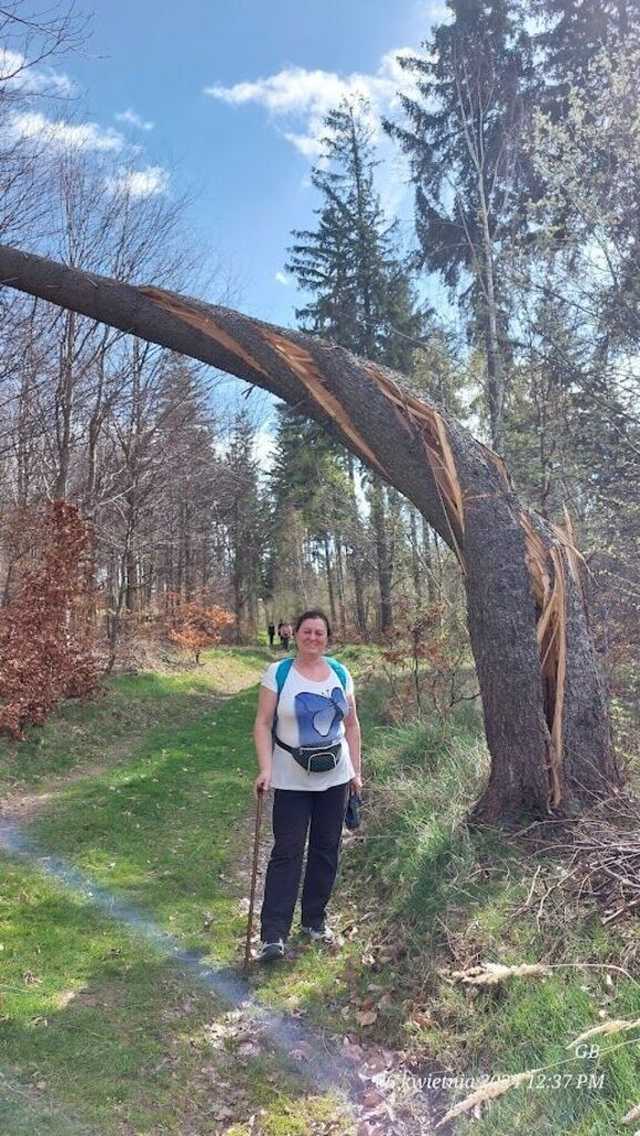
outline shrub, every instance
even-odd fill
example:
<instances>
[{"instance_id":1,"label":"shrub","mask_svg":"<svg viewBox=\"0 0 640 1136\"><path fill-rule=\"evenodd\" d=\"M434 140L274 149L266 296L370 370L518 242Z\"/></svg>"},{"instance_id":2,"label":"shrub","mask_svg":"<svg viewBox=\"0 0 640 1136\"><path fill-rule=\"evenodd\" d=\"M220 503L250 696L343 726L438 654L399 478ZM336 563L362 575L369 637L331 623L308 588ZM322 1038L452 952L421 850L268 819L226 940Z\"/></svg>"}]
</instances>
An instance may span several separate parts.
<instances>
[{"instance_id":1,"label":"shrub","mask_svg":"<svg viewBox=\"0 0 640 1136\"><path fill-rule=\"evenodd\" d=\"M202 602L182 600L180 597L172 596L172 611L170 616L171 624L168 631L168 638L183 650L193 654L195 663L199 664L201 651L220 642L223 629L235 623L235 617L224 609L216 605L205 606Z\"/></svg>"},{"instance_id":2,"label":"shrub","mask_svg":"<svg viewBox=\"0 0 640 1136\"><path fill-rule=\"evenodd\" d=\"M84 696L96 686L98 668L93 653L91 536L90 529L75 507L61 499L15 512L9 523L16 539L12 542L14 558L10 571L13 588L0 612L0 730L20 739L27 723L42 724L53 707L63 698Z\"/></svg>"}]
</instances>

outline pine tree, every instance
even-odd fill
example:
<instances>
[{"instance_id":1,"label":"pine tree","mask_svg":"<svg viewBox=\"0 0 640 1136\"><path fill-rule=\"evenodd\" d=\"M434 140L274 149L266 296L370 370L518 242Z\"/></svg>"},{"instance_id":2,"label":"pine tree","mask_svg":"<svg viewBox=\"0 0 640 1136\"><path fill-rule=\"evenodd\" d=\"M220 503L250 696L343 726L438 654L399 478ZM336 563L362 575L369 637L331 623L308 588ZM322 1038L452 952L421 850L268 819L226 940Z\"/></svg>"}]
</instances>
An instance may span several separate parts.
<instances>
[{"instance_id":1,"label":"pine tree","mask_svg":"<svg viewBox=\"0 0 640 1136\"><path fill-rule=\"evenodd\" d=\"M323 157L312 173L312 182L322 199L315 230L296 231L287 268L310 297L297 314L303 330L324 335L357 354L402 370L410 370L415 340L422 332L424 316L418 311L407 269L398 253L396 225L387 223L374 183L375 159L372 141L371 110L365 99L344 101L327 116ZM370 495L380 593L378 626L383 634L392 624L391 584L393 560L387 521L388 504L385 486L371 473ZM363 617L362 574L359 552L352 546L351 562L354 575L358 624ZM348 465L351 487L352 530L358 531L353 464Z\"/></svg>"},{"instance_id":2,"label":"pine tree","mask_svg":"<svg viewBox=\"0 0 640 1136\"><path fill-rule=\"evenodd\" d=\"M226 484L222 512L228 535L236 627L236 640L241 642L248 638L255 638L257 627L257 610L261 576L262 552L266 527L265 510L258 483L258 464L254 454L255 442L255 430L245 410L237 413L233 426L230 446L225 462Z\"/></svg>"},{"instance_id":3,"label":"pine tree","mask_svg":"<svg viewBox=\"0 0 640 1136\"><path fill-rule=\"evenodd\" d=\"M417 98L402 97L405 124L386 122L385 127L409 156L415 192L416 227L422 267L438 274L472 314L471 335L483 345L486 362L486 396L492 445L500 452L503 446L504 412L509 356L507 329L509 318L508 289L500 283L506 277L512 245L525 224L526 195L536 192L531 166L522 145L535 84L531 42L520 6L512 0L447 0L454 20L439 25L420 56L401 58L401 65L412 74L418 88Z\"/></svg>"},{"instance_id":4,"label":"pine tree","mask_svg":"<svg viewBox=\"0 0 640 1136\"><path fill-rule=\"evenodd\" d=\"M387 223L374 182L375 161L369 103L364 99L344 101L326 117L323 157L312 173L312 183L322 197L322 206L315 211L320 220L315 230L295 231L287 269L295 276L300 287L309 293L310 299L296 314L303 330L328 336L357 354L409 370L412 350L411 339L421 334L423 318L416 308L408 272L397 252L397 225Z\"/></svg>"},{"instance_id":5,"label":"pine tree","mask_svg":"<svg viewBox=\"0 0 640 1136\"><path fill-rule=\"evenodd\" d=\"M638 42L640 31L640 11L634 0L538 0L537 8L544 27L537 37L537 42L543 53L544 70L547 78L547 89L545 95L545 107L549 111L555 103L556 115L562 115L571 84L588 89L594 77L591 70L592 63L603 50L614 51L623 46Z\"/></svg>"}]
</instances>

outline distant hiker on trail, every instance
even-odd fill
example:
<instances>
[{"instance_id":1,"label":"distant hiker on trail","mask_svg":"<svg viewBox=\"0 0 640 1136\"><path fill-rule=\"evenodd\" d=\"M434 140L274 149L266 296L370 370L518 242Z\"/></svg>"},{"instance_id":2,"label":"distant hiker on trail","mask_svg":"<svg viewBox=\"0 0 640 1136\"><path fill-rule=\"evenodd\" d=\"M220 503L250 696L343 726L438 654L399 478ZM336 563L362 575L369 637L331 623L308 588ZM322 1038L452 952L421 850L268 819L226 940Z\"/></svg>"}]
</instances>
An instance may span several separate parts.
<instances>
[{"instance_id":1,"label":"distant hiker on trail","mask_svg":"<svg viewBox=\"0 0 640 1136\"><path fill-rule=\"evenodd\" d=\"M293 630L290 623L285 622L280 625L279 633L281 645L285 651L289 651L289 643L293 634Z\"/></svg>"},{"instance_id":2,"label":"distant hiker on trail","mask_svg":"<svg viewBox=\"0 0 640 1136\"><path fill-rule=\"evenodd\" d=\"M350 786L359 793L361 786L361 737L351 676L344 666L325 654L331 631L326 615L315 608L304 613L295 624L296 656L269 665L262 678L254 734L260 772L254 786L256 795L274 788L273 831L275 840L267 870L261 918L261 962L283 958L298 895L305 846L309 832L309 843L301 903L301 930L314 941L329 943L335 938L324 917L337 873L341 835Z\"/></svg>"},{"instance_id":3,"label":"distant hiker on trail","mask_svg":"<svg viewBox=\"0 0 640 1136\"><path fill-rule=\"evenodd\" d=\"M269 646L272 650L274 645L274 640L276 628L273 622L268 623L268 631Z\"/></svg>"}]
</instances>

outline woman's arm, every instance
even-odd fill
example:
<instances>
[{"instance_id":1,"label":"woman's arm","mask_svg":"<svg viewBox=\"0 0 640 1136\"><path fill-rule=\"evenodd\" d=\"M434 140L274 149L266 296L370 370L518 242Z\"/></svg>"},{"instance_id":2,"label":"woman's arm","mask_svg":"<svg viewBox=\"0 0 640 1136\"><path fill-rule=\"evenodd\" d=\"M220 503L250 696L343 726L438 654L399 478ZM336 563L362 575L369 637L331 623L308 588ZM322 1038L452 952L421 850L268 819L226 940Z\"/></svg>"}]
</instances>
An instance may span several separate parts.
<instances>
[{"instance_id":1,"label":"woman's arm","mask_svg":"<svg viewBox=\"0 0 640 1136\"><path fill-rule=\"evenodd\" d=\"M254 783L254 791L256 795L269 790L271 781L273 748L272 729L274 716L277 704L277 694L261 685L254 728L254 738L257 757L260 772Z\"/></svg>"},{"instance_id":2,"label":"woman's arm","mask_svg":"<svg viewBox=\"0 0 640 1136\"><path fill-rule=\"evenodd\" d=\"M358 793L362 787L361 746L361 732L354 695L350 694L348 698L349 711L345 720L345 736L348 744L355 775L351 782L352 788Z\"/></svg>"}]
</instances>

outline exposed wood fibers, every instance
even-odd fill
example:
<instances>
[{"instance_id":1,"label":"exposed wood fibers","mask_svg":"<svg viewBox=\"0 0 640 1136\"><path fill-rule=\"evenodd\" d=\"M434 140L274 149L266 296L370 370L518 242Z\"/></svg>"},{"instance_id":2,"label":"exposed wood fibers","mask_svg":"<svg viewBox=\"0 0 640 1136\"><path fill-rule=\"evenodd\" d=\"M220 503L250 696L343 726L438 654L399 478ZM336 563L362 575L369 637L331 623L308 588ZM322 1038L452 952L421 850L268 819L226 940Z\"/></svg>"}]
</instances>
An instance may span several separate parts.
<instances>
[{"instance_id":1,"label":"exposed wood fibers","mask_svg":"<svg viewBox=\"0 0 640 1136\"><path fill-rule=\"evenodd\" d=\"M363 458L389 481L389 475L379 460L352 424L343 407L326 386L311 354L298 344L284 337L270 331L261 330L264 339L283 359L313 398L351 441Z\"/></svg>"},{"instance_id":2,"label":"exposed wood fibers","mask_svg":"<svg viewBox=\"0 0 640 1136\"><path fill-rule=\"evenodd\" d=\"M221 328L210 315L191 306L184 301L163 290L148 286L140 286L138 290L169 312L216 341L227 351L267 378L269 377L268 373L253 357L248 351L244 348L227 332Z\"/></svg>"},{"instance_id":3,"label":"exposed wood fibers","mask_svg":"<svg viewBox=\"0 0 640 1136\"><path fill-rule=\"evenodd\" d=\"M382 370L370 364L365 364L365 370L382 390L400 421L410 434L418 432L434 478L451 534L454 551L463 569L464 565L461 547L464 530L464 514L462 494L444 422L439 413L401 388ZM341 404L327 388L311 354L304 348L285 337L271 331L260 329L263 338L283 359L314 400L338 426L364 460L389 481L389 476L385 468L353 425ZM151 286L140 286L139 291L170 313L212 338L231 354L265 377L269 377L267 370L232 336L218 325L211 315L164 291Z\"/></svg>"},{"instance_id":4,"label":"exposed wood fibers","mask_svg":"<svg viewBox=\"0 0 640 1136\"><path fill-rule=\"evenodd\" d=\"M500 476L506 487L512 489L512 484L508 469L503 458L493 450L483 443L479 443L487 456L497 469Z\"/></svg>"},{"instance_id":5,"label":"exposed wood fibers","mask_svg":"<svg viewBox=\"0 0 640 1136\"><path fill-rule=\"evenodd\" d=\"M339 402L326 388L318 372L312 357L304 348L277 334L259 329L266 342L276 350L313 398L337 424L353 444L364 459L389 480L389 475L375 455L350 422ZM268 371L232 336L218 325L211 315L194 307L163 290L148 286L138 288L142 293L169 312L212 338L234 356L265 377L269 377Z\"/></svg>"},{"instance_id":6,"label":"exposed wood fibers","mask_svg":"<svg viewBox=\"0 0 640 1136\"><path fill-rule=\"evenodd\" d=\"M522 512L521 520L526 542L526 559L535 600L539 613L536 629L542 676L545 687L547 718L550 731L550 741L548 761L549 791L549 805L554 808L558 807L562 798L563 716L566 676L567 632L565 558L569 562L570 570L574 571L570 550L579 555L573 546L567 547L567 536L559 529L559 543L547 550L528 516Z\"/></svg>"},{"instance_id":7,"label":"exposed wood fibers","mask_svg":"<svg viewBox=\"0 0 640 1136\"><path fill-rule=\"evenodd\" d=\"M426 457L432 470L435 483L450 530L454 551L464 571L462 548L465 522L462 491L458 479L456 469L443 418L436 410L400 387L386 372L372 364L366 364L365 369L391 403L396 414L412 437L419 434Z\"/></svg>"}]
</instances>

